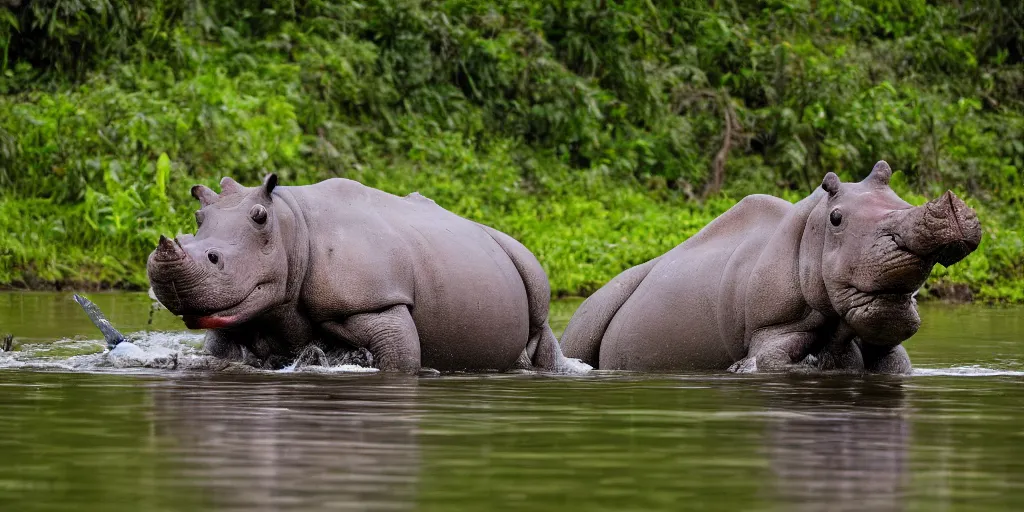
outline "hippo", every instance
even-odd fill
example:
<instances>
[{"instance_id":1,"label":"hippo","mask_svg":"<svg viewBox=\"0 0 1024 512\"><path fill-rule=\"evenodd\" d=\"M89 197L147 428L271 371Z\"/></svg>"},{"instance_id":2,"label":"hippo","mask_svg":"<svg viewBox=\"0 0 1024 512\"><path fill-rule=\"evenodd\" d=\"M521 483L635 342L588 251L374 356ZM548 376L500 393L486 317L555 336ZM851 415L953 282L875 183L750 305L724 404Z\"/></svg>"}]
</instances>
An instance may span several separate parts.
<instances>
[{"instance_id":1,"label":"hippo","mask_svg":"<svg viewBox=\"0 0 1024 512\"><path fill-rule=\"evenodd\" d=\"M278 186L278 177L271 172L259 187L245 187L226 176L220 183L220 194L201 184L190 188L201 207L196 213L197 233L170 239L162 235L146 264L153 295L173 314L181 316L189 329L206 329L204 348L217 357L234 360L254 358L263 367L281 368L311 344L332 351L367 349L379 370L414 373L427 368L443 372L530 369L564 373L586 372L590 366L565 358L548 323L551 286L537 259L526 247L500 231L455 215L417 192L401 197L347 179L335 178L306 186Z\"/></svg>"},{"instance_id":2,"label":"hippo","mask_svg":"<svg viewBox=\"0 0 1024 512\"><path fill-rule=\"evenodd\" d=\"M879 161L863 181L843 184L835 173L829 172L815 191L795 204L769 195L749 195L686 241L660 256L624 271L581 304L560 339L564 354L601 369L653 371L694 370L766 371L841 370L902 374L911 372L910 360L901 343L915 334L920 324L915 297L936 263L951 266L978 248L982 234L976 213L951 192L916 208L901 199L889 186L892 171L886 161Z\"/></svg>"}]
</instances>

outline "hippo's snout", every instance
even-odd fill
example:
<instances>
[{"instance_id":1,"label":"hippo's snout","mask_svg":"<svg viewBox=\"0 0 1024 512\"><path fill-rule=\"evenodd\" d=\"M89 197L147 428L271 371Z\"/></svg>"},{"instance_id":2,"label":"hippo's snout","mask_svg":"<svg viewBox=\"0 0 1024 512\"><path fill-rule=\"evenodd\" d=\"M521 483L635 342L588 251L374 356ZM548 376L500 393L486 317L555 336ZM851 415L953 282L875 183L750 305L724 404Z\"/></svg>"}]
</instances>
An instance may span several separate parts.
<instances>
[{"instance_id":1,"label":"hippo's snout","mask_svg":"<svg viewBox=\"0 0 1024 512\"><path fill-rule=\"evenodd\" d=\"M923 205L909 209L898 219L896 229L905 248L920 257L934 261L948 267L958 262L978 248L982 234L976 212L951 191L947 191L944 195Z\"/></svg>"},{"instance_id":2,"label":"hippo's snout","mask_svg":"<svg viewBox=\"0 0 1024 512\"><path fill-rule=\"evenodd\" d=\"M147 264L147 272L153 292L161 303L165 305L172 313L177 314L200 307L204 300L199 290L211 275L211 270L224 266L220 257L204 257L201 261L189 253L192 245L183 246L179 239L170 239L162 235L156 248L151 254ZM190 241L190 237L184 237L187 245Z\"/></svg>"}]
</instances>

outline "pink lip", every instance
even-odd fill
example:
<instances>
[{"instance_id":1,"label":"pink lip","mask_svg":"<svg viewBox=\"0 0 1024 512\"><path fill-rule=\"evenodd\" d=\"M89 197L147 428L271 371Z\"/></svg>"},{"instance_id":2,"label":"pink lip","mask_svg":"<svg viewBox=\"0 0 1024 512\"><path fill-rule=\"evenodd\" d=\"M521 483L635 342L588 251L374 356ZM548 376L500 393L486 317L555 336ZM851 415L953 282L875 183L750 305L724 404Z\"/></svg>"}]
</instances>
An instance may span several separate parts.
<instances>
[{"instance_id":1,"label":"pink lip","mask_svg":"<svg viewBox=\"0 0 1024 512\"><path fill-rule=\"evenodd\" d=\"M184 316L183 319L186 325L190 329L216 329L229 327L236 323L238 317L232 316L226 316L222 317L214 316L204 316L200 317L192 316Z\"/></svg>"}]
</instances>

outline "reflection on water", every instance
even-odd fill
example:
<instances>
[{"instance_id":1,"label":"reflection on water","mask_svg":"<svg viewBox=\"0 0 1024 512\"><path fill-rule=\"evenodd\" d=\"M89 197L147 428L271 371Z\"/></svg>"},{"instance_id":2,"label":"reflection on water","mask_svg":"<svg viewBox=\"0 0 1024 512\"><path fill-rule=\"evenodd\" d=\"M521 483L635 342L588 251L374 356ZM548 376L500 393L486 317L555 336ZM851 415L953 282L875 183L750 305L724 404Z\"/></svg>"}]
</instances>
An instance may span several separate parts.
<instances>
[{"instance_id":1,"label":"reflection on water","mask_svg":"<svg viewBox=\"0 0 1024 512\"><path fill-rule=\"evenodd\" d=\"M279 386L265 380L188 379L152 389L155 433L174 440L182 470L179 477L197 483L213 507L227 509L262 510L311 510L321 506L344 510L389 510L414 508L420 454L417 439L418 417L415 412L417 379L394 377L386 379L362 377L352 380L324 381L314 378Z\"/></svg>"},{"instance_id":2,"label":"reflection on water","mask_svg":"<svg viewBox=\"0 0 1024 512\"><path fill-rule=\"evenodd\" d=\"M375 374L228 373L191 366L127 369L111 364L84 314L47 293L18 298L0 294L0 331L15 330L21 344L0 373L0 409L4 418L0 441L0 510L192 511L197 510L831 510L1016 510L1024 495L1024 420L1019 309L925 307L923 329L907 346L920 369L914 377L792 376L705 374L647 376L607 373L567 378L533 375L460 375L420 378ZM147 328L148 304L143 295L99 295L92 297L126 333ZM164 350L195 358L198 334L155 334L135 336L148 355ZM558 304L553 324L560 331L571 312L572 305ZM179 329L177 321L165 312L154 321L162 329Z\"/></svg>"},{"instance_id":3,"label":"reflection on water","mask_svg":"<svg viewBox=\"0 0 1024 512\"><path fill-rule=\"evenodd\" d=\"M797 510L871 510L888 511L903 510L905 486L909 483L908 458L911 441L911 412L907 405L902 384L899 380L890 381L873 379L821 380L810 384L816 389L811 393L778 393L766 398L766 408L787 413L768 425L766 444L773 471L778 478L777 491Z\"/></svg>"},{"instance_id":4,"label":"reflection on water","mask_svg":"<svg viewBox=\"0 0 1024 512\"><path fill-rule=\"evenodd\" d=\"M924 388L906 385L906 379L721 377L715 376L642 378L612 375L567 379L521 376L416 378L378 375L335 376L197 375L168 379L107 375L0 371L0 409L5 412L0 508L6 510L145 510L498 510L507 509L582 510L773 509L796 510L899 510L967 507L973 510L1015 507L1023 497L1019 420L1020 382L936 377Z\"/></svg>"}]
</instances>

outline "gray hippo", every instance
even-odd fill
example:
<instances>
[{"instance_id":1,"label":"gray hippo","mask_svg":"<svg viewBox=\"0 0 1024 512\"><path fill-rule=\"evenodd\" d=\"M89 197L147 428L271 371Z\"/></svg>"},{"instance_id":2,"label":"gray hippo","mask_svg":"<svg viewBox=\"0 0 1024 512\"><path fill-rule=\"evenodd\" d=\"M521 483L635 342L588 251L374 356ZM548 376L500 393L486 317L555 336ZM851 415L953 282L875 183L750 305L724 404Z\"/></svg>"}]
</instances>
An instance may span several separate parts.
<instances>
[{"instance_id":1,"label":"gray hippo","mask_svg":"<svg viewBox=\"0 0 1024 512\"><path fill-rule=\"evenodd\" d=\"M550 286L543 270L530 250L506 234L455 215L416 192L402 198L340 177L305 186L277 186L277 176L270 173L260 187L247 188L226 177L221 182L221 194L199 184L190 190L202 207L196 213L198 231L172 240L162 236L146 267L155 297L191 329L207 329L205 346L212 355L227 359L255 358L263 366L282 367L312 343L329 350L367 349L380 370L414 372L425 367L443 371L538 369L559 372L587 371L590 367L564 358L548 323Z\"/></svg>"},{"instance_id":2,"label":"gray hippo","mask_svg":"<svg viewBox=\"0 0 1024 512\"><path fill-rule=\"evenodd\" d=\"M917 208L900 199L889 186L892 170L881 160L860 183L842 183L834 173L827 173L819 189L795 204L767 195L750 195L694 235L662 256L624 271L585 301L571 319L561 339L564 353L599 368L649 371L694 370L772 371L801 368L807 361L821 369L865 370L882 373L908 373L912 367L901 342L914 335L920 324L915 297L936 262L949 267L977 249L982 235L976 213L951 192Z\"/></svg>"}]
</instances>

